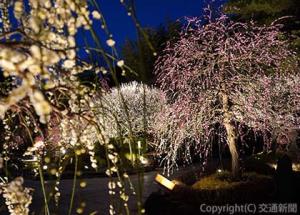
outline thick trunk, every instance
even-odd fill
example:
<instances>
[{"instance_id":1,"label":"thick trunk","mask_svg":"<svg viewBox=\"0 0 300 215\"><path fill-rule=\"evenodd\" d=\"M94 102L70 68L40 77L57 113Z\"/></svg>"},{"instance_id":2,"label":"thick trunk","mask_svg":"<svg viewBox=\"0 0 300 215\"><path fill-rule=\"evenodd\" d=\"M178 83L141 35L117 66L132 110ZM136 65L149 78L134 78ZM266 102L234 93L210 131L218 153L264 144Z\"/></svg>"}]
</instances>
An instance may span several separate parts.
<instances>
[{"instance_id":1,"label":"thick trunk","mask_svg":"<svg viewBox=\"0 0 300 215\"><path fill-rule=\"evenodd\" d=\"M234 178L237 178L239 175L239 157L236 145L236 136L233 125L230 123L225 123L224 121L224 125L226 129L227 135L227 141L231 155L232 163L231 167L232 169L232 174Z\"/></svg>"},{"instance_id":2,"label":"thick trunk","mask_svg":"<svg viewBox=\"0 0 300 215\"><path fill-rule=\"evenodd\" d=\"M236 145L236 140L237 136L236 133L235 128L231 121L232 117L230 111L228 95L226 93L224 89L221 95L222 96L223 114L223 124L225 127L227 135L227 144L228 144L231 155L232 161L232 167L231 165L232 170L232 174L234 178L240 177L239 176L239 157Z\"/></svg>"}]
</instances>

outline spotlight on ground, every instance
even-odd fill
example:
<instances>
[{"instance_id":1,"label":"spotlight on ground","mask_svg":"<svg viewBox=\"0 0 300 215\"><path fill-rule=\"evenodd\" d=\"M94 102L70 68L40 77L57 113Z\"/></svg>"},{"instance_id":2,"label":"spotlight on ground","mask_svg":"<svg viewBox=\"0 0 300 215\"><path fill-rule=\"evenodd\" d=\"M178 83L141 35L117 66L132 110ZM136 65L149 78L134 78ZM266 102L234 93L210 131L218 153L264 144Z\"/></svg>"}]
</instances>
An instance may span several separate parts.
<instances>
[{"instance_id":1,"label":"spotlight on ground","mask_svg":"<svg viewBox=\"0 0 300 215\"><path fill-rule=\"evenodd\" d=\"M176 184L171 181L163 176L159 174L157 174L155 178L155 181L161 185L169 190L173 190Z\"/></svg>"}]
</instances>

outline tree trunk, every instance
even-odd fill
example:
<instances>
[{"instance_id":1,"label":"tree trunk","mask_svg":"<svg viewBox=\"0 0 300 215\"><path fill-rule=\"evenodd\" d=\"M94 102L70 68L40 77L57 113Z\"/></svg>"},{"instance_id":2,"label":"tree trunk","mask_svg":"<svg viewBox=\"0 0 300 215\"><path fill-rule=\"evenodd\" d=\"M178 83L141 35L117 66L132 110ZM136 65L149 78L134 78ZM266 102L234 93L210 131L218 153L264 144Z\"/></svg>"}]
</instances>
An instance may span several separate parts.
<instances>
[{"instance_id":1,"label":"tree trunk","mask_svg":"<svg viewBox=\"0 0 300 215\"><path fill-rule=\"evenodd\" d=\"M239 157L236 145L236 134L234 130L234 126L230 123L225 123L224 121L224 125L226 129L227 135L227 144L228 144L231 155L232 162L231 166L232 170L232 174L234 178L238 178L239 176Z\"/></svg>"},{"instance_id":2,"label":"tree trunk","mask_svg":"<svg viewBox=\"0 0 300 215\"><path fill-rule=\"evenodd\" d=\"M232 163L231 167L232 169L232 174L234 178L238 178L239 176L239 156L236 145L236 141L237 137L236 133L235 128L231 121L232 117L230 112L229 101L228 96L223 88L221 95L222 96L223 114L223 124L225 127L227 135L227 144L228 144L231 155Z\"/></svg>"}]
</instances>

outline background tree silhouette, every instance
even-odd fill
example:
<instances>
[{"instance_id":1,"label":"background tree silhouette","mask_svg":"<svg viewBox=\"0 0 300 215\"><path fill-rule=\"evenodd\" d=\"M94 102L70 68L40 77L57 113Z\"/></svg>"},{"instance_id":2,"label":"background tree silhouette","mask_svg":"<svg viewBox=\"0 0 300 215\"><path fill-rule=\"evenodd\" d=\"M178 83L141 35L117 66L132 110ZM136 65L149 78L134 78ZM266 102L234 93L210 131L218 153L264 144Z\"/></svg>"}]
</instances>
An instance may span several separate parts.
<instances>
[{"instance_id":1,"label":"background tree silhouette","mask_svg":"<svg viewBox=\"0 0 300 215\"><path fill-rule=\"evenodd\" d=\"M179 37L179 33L181 28L181 24L178 20L174 22L168 22L165 27L162 25L155 29L148 28L144 29L144 33L146 34L154 49L155 53L154 54L152 50L144 36L140 35L137 40L127 40L122 48L122 55L125 61L129 67L137 73L137 75L129 74L125 77L125 81L130 81L134 80L141 81L147 84L153 84L155 81L154 72L154 65L158 55L164 48L167 42L174 41Z\"/></svg>"},{"instance_id":2,"label":"background tree silhouette","mask_svg":"<svg viewBox=\"0 0 300 215\"><path fill-rule=\"evenodd\" d=\"M293 45L299 50L297 50L299 53L300 43L300 11L299 2L296 0L267 0L269 1L261 0L229 0L224 6L224 12L231 15L233 19L241 21L248 21L253 20L257 22L262 25L265 24L270 24L276 20L280 19L282 20L277 21L285 26L281 30L289 35Z\"/></svg>"}]
</instances>

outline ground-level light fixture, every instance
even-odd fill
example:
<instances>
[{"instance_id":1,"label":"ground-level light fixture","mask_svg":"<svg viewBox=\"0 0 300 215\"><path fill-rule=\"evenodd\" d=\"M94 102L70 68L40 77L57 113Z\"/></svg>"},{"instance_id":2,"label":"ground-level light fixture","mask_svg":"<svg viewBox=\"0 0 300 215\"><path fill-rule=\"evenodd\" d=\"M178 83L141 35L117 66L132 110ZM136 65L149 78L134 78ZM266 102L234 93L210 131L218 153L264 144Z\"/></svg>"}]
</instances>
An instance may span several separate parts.
<instances>
[{"instance_id":1,"label":"ground-level light fixture","mask_svg":"<svg viewBox=\"0 0 300 215\"><path fill-rule=\"evenodd\" d=\"M173 190L176 184L160 174L157 174L155 178L155 181L161 185L169 190Z\"/></svg>"}]
</instances>

